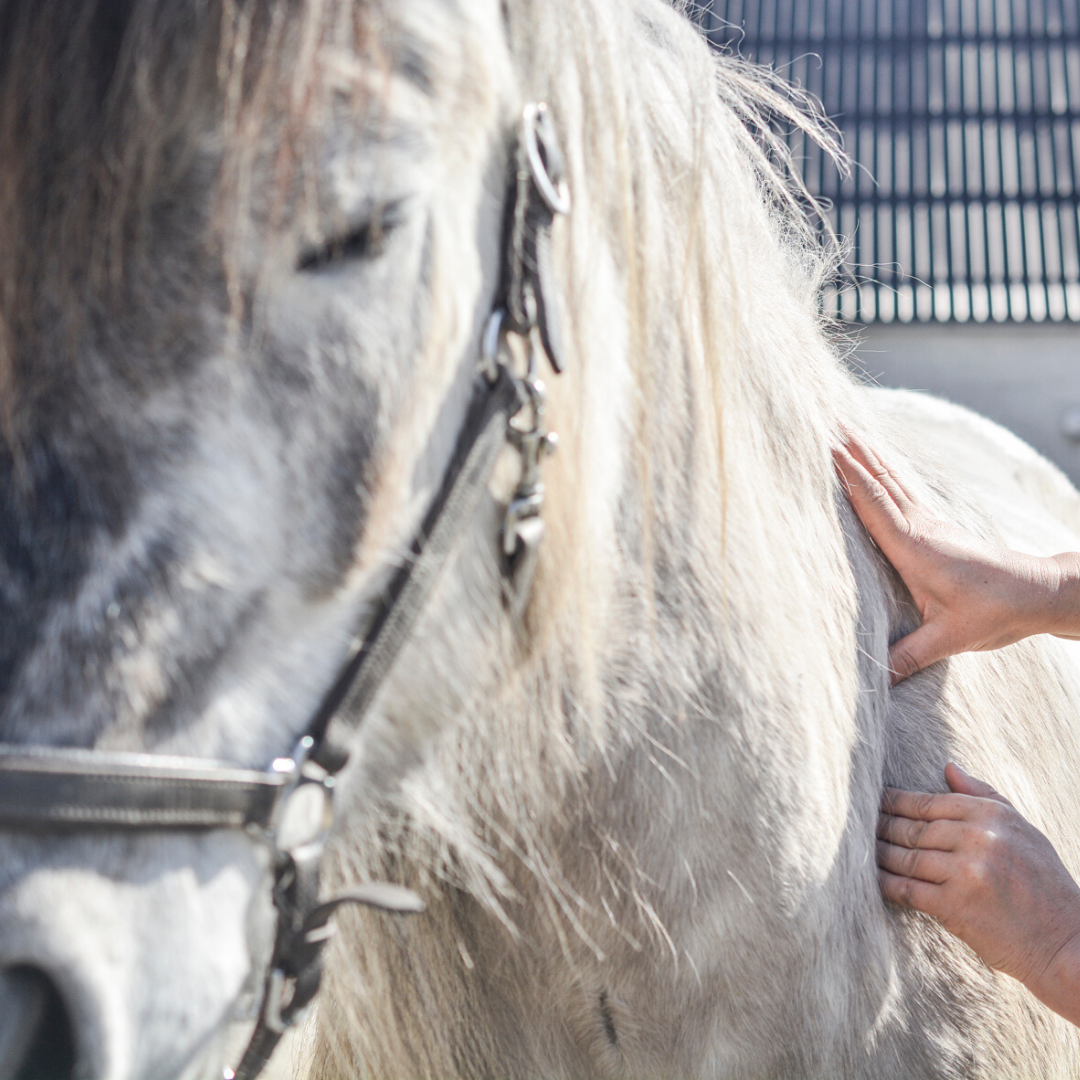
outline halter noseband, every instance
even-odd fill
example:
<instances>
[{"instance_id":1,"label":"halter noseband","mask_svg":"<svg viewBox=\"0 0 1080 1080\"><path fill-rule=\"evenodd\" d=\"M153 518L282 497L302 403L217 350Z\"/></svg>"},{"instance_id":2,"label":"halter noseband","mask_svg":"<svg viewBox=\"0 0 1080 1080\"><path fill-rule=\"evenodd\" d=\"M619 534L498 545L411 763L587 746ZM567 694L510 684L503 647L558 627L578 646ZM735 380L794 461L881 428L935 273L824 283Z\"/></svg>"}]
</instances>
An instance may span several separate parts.
<instances>
[{"instance_id":1,"label":"halter noseband","mask_svg":"<svg viewBox=\"0 0 1080 1080\"><path fill-rule=\"evenodd\" d=\"M523 469L503 522L502 550L508 597L515 606L526 593L542 531L540 461L555 445L555 435L543 430L544 388L538 374L538 357L545 353L557 373L564 369L555 310L548 305L543 282L550 275L552 222L571 208L564 163L546 105L532 103L524 107L504 233L504 255L499 296L484 332L480 365L467 414L442 484L364 635L353 639L348 656L309 722L291 757L276 759L266 771L246 770L215 761L150 754L0 744L0 829L35 831L106 829L137 830L246 829L269 844L274 864L273 902L279 913L277 930L258 1020L240 1064L224 1077L251 1080L262 1071L286 1028L296 1022L319 988L322 950L332 931L329 920L341 904L358 903L400 913L421 911L424 906L414 892L371 881L319 902L320 866L333 818L332 802L335 777L347 763L351 742L408 637L457 540L477 510L503 446L509 440L520 452ZM507 341L511 334L524 343L525 374L516 374Z\"/></svg>"}]
</instances>

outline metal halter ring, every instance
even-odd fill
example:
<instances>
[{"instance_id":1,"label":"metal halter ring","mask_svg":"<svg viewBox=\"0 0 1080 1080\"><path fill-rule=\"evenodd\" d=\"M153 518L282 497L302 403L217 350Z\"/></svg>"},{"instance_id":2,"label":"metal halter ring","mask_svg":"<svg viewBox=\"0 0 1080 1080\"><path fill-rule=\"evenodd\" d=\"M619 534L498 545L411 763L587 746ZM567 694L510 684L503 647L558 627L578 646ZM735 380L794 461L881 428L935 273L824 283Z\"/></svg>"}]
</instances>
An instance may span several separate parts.
<instances>
[{"instance_id":1,"label":"metal halter ring","mask_svg":"<svg viewBox=\"0 0 1080 1080\"><path fill-rule=\"evenodd\" d=\"M533 180L542 198L553 214L560 215L569 214L571 207L570 191L564 175L565 166L546 104L542 103L528 103L523 110L523 123L524 145Z\"/></svg>"}]
</instances>

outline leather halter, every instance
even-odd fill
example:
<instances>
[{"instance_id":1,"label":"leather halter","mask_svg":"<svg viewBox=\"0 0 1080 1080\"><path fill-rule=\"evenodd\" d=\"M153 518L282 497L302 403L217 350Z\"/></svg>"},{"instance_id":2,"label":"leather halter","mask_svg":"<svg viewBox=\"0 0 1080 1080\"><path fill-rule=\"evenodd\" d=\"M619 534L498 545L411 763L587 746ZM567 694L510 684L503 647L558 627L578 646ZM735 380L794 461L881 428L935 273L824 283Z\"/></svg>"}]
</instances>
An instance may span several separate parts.
<instances>
[{"instance_id":1,"label":"leather halter","mask_svg":"<svg viewBox=\"0 0 1080 1080\"><path fill-rule=\"evenodd\" d=\"M537 374L537 356L546 355L557 374L564 369L556 315L544 292L550 271L552 222L571 208L564 163L546 105L532 103L523 110L504 234L504 256L499 294L484 335L483 353L466 417L443 481L364 636L354 638L345 662L311 718L291 757L276 759L266 771L240 769L218 761L151 754L0 744L0 831L245 829L268 844L274 861L273 901L278 910L278 928L257 1023L239 1066L224 1077L251 1080L262 1071L286 1028L297 1021L319 988L322 950L332 931L329 921L340 904L359 903L401 913L422 911L424 905L414 893L392 885L368 882L320 903L320 865L332 821L333 780L347 762L353 738L390 671L452 551L479 506L500 453L508 440L522 453L522 475L506 512L502 541L508 597L525 594L541 533L539 461L555 447L555 436L543 429L544 387ZM518 336L528 361L524 374L515 373L508 337Z\"/></svg>"}]
</instances>

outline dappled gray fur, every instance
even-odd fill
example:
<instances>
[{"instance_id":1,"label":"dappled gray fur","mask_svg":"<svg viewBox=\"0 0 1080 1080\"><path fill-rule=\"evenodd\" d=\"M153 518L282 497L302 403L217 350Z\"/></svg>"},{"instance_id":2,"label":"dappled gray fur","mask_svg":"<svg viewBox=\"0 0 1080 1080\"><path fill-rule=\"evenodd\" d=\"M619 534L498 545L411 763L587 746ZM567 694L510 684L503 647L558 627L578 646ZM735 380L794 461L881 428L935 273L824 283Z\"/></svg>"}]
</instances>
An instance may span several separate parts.
<instances>
[{"instance_id":1,"label":"dappled gray fur","mask_svg":"<svg viewBox=\"0 0 1080 1080\"><path fill-rule=\"evenodd\" d=\"M546 379L561 453L545 465L547 530L529 603L519 619L503 599L497 532L517 466L509 453L366 725L340 789L330 886L374 875L418 888L429 904L419 919L343 912L319 1006L283 1069L316 1080L358 1077L1073 1077L1080 1055L1074 1031L926 919L886 908L877 890L872 837L882 782L937 788L949 756L996 783L1080 866L1069 793L1079 761L1077 646L1043 639L946 662L889 692L886 646L915 616L838 491L828 447L841 419L911 468L937 511L1031 551L1080 545L1080 498L1051 467L992 425L943 404L856 388L827 338L814 299L831 266L768 139L778 116L828 135L775 80L709 50L682 13L659 0L181 0L0 0L0 738L169 750L262 766L291 746L397 562L445 467L466 404L482 325L495 295L515 124L525 101L548 101L566 153L575 211L553 236L569 371ZM16 962L46 969L69 1002L85 1076L113 1080L219 1075L227 1018L258 987L266 961L265 865L253 840L212 836L186 841L0 837L0 971Z\"/></svg>"}]
</instances>

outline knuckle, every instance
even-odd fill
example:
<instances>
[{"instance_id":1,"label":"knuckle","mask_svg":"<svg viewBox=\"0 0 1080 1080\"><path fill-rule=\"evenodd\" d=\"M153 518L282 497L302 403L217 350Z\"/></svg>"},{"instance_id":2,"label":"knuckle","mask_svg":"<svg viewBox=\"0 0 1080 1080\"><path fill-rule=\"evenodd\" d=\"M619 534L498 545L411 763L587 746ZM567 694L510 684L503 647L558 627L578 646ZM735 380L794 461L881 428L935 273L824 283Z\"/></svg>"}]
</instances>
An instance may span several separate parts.
<instances>
[{"instance_id":1,"label":"knuckle","mask_svg":"<svg viewBox=\"0 0 1080 1080\"><path fill-rule=\"evenodd\" d=\"M896 889L897 897L897 902L904 906L911 907L911 897L913 886L913 882L909 879L901 879Z\"/></svg>"},{"instance_id":2,"label":"knuckle","mask_svg":"<svg viewBox=\"0 0 1080 1080\"><path fill-rule=\"evenodd\" d=\"M980 828L969 831L964 849L962 865L965 873L970 875L985 862L987 858L991 856L995 842L994 832Z\"/></svg>"},{"instance_id":3,"label":"knuckle","mask_svg":"<svg viewBox=\"0 0 1080 1080\"><path fill-rule=\"evenodd\" d=\"M994 801L986 801L978 810L977 819L978 829L985 843L999 838L999 834L1008 832L1012 826L1015 812L1011 808Z\"/></svg>"},{"instance_id":4,"label":"knuckle","mask_svg":"<svg viewBox=\"0 0 1080 1080\"><path fill-rule=\"evenodd\" d=\"M910 847L919 847L931 824L927 821L915 820L909 824L907 839Z\"/></svg>"},{"instance_id":5,"label":"knuckle","mask_svg":"<svg viewBox=\"0 0 1080 1080\"><path fill-rule=\"evenodd\" d=\"M901 869L903 874L908 877L914 877L921 861L921 852L914 849L909 849L901 856L900 863Z\"/></svg>"},{"instance_id":6,"label":"knuckle","mask_svg":"<svg viewBox=\"0 0 1080 1080\"><path fill-rule=\"evenodd\" d=\"M911 653L907 647L900 647L895 650L893 657L893 667L897 674L907 677L914 673L918 668Z\"/></svg>"},{"instance_id":7,"label":"knuckle","mask_svg":"<svg viewBox=\"0 0 1080 1080\"><path fill-rule=\"evenodd\" d=\"M1009 861L1010 845L1010 840L997 831L988 835L981 851L981 861L987 874L993 872L995 868L1005 865Z\"/></svg>"},{"instance_id":8,"label":"knuckle","mask_svg":"<svg viewBox=\"0 0 1080 1080\"><path fill-rule=\"evenodd\" d=\"M882 870L879 874L880 891L886 900L901 907L914 908L912 890L914 883L909 879Z\"/></svg>"},{"instance_id":9,"label":"knuckle","mask_svg":"<svg viewBox=\"0 0 1080 1080\"><path fill-rule=\"evenodd\" d=\"M990 875L990 868L987 859L976 857L968 861L964 872L969 885L974 891L982 891L988 882Z\"/></svg>"}]
</instances>

